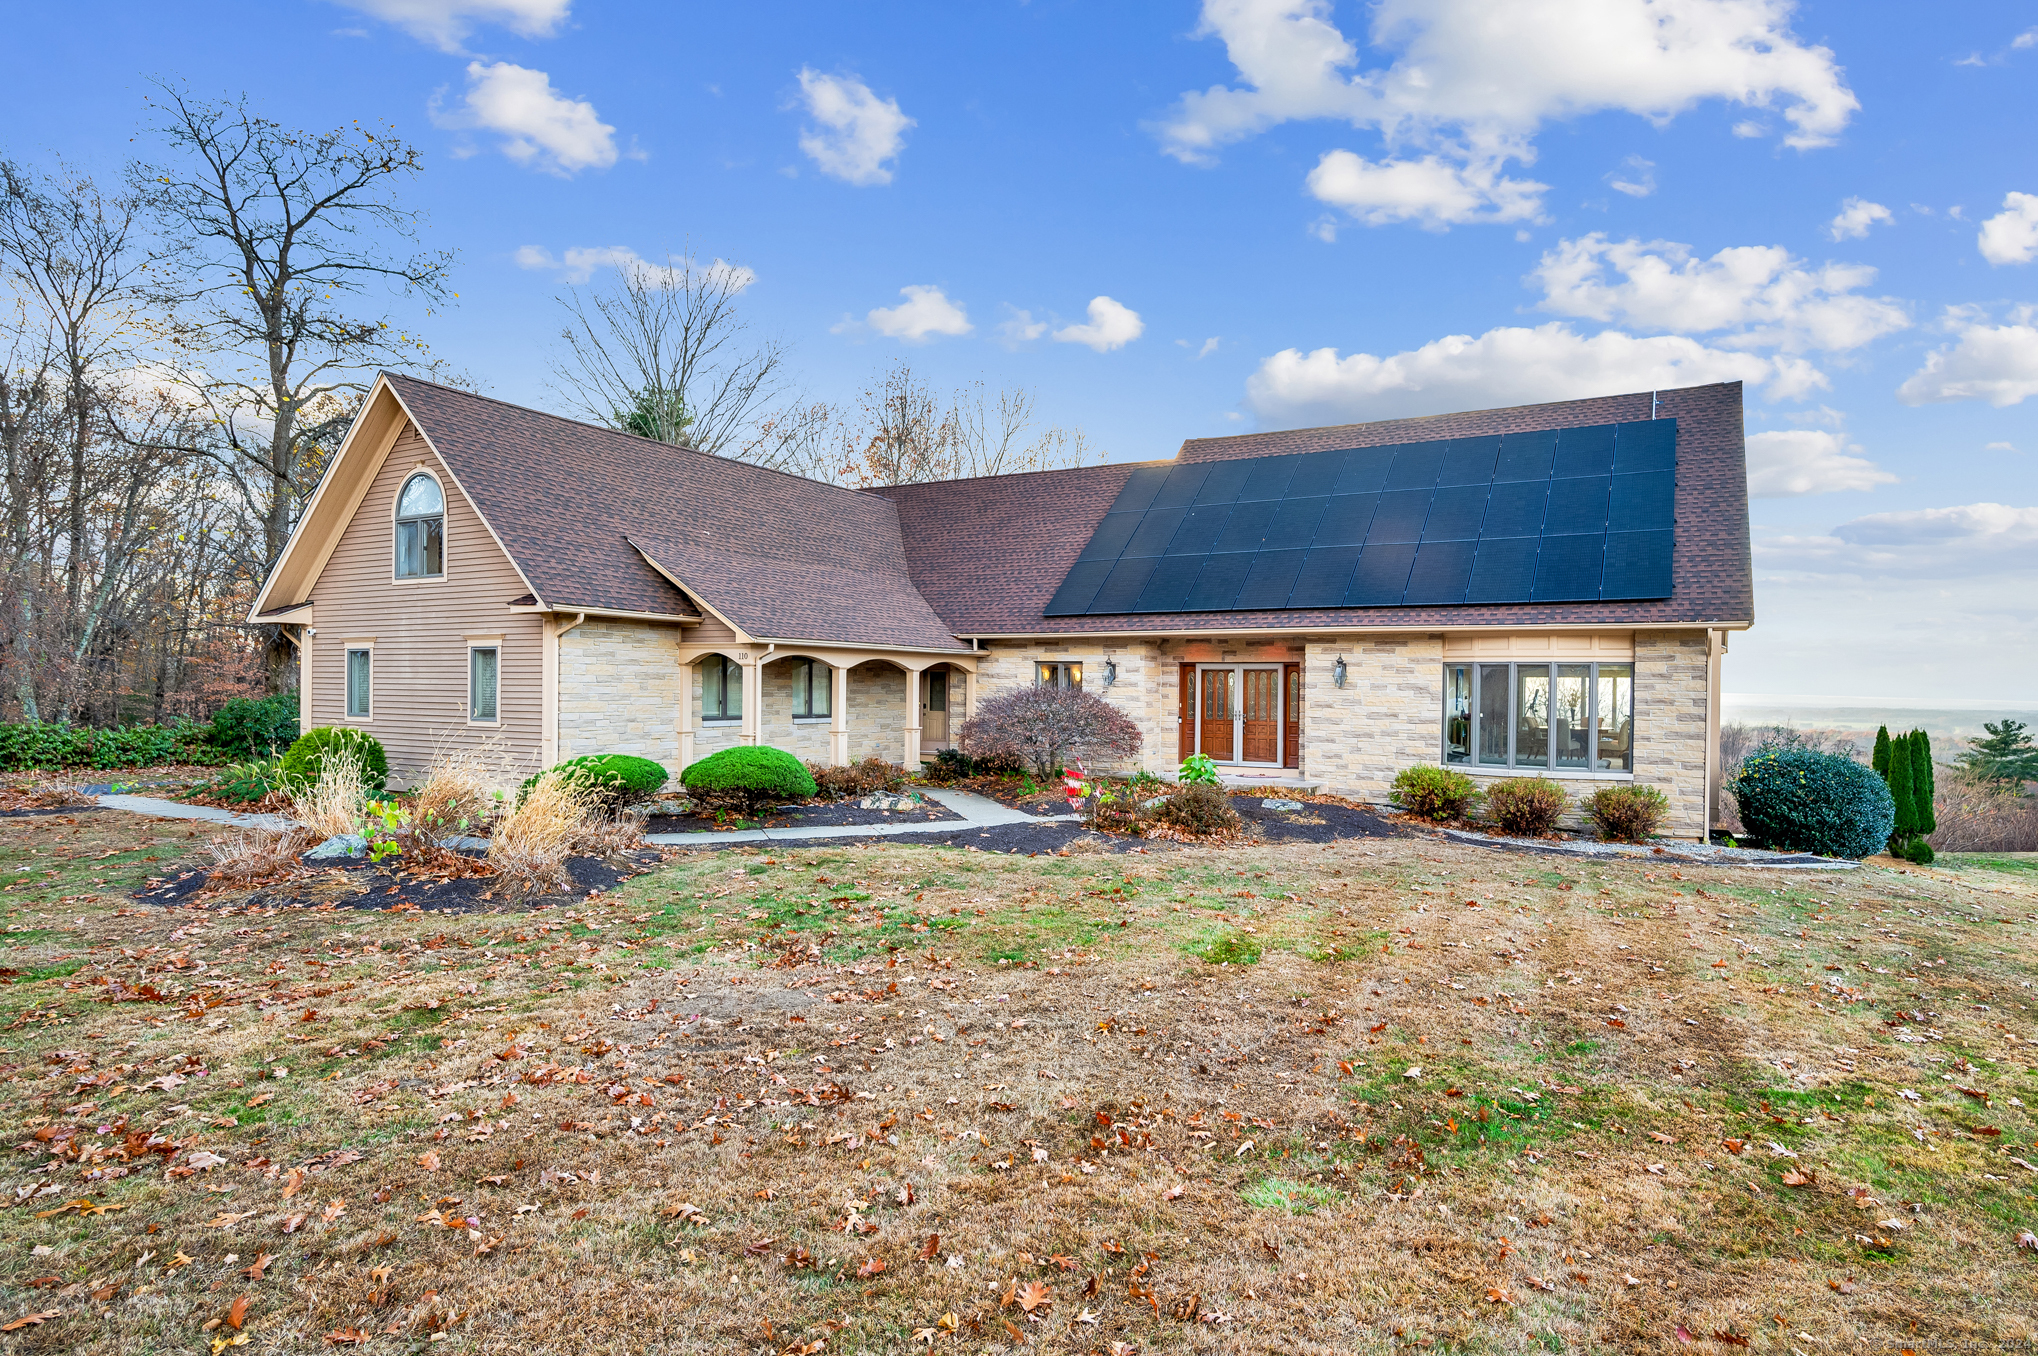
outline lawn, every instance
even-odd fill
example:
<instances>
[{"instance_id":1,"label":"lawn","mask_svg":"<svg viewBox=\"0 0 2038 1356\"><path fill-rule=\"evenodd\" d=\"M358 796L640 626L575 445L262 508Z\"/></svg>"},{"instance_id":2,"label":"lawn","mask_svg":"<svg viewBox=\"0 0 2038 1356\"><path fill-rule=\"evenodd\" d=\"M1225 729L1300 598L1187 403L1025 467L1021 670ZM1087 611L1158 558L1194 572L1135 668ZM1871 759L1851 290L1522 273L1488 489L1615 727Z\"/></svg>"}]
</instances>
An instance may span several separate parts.
<instances>
[{"instance_id":1,"label":"lawn","mask_svg":"<svg viewBox=\"0 0 2038 1356\"><path fill-rule=\"evenodd\" d=\"M104 811L0 820L0 1116L13 1150L0 1278L0 1340L16 1351L886 1352L916 1350L1654 1352L1679 1348L1939 1351L1961 1342L2038 1337L2037 1254L2017 1242L2038 1224L2037 880L2021 861L1962 858L1952 870L1792 872L1522 856L1413 839L1037 858L922 846L692 853L573 905L523 913L138 906L129 895L147 877L189 868L204 840L186 826Z\"/></svg>"}]
</instances>

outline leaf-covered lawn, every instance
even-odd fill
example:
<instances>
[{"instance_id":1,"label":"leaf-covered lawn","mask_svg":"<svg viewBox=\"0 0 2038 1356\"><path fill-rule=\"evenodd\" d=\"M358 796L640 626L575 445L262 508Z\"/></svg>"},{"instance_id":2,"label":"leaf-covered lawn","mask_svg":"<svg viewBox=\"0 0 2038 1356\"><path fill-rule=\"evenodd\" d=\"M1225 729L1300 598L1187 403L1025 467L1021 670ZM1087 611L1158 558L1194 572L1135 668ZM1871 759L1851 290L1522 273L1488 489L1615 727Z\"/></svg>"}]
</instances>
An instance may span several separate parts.
<instances>
[{"instance_id":1,"label":"leaf-covered lawn","mask_svg":"<svg viewBox=\"0 0 2038 1356\"><path fill-rule=\"evenodd\" d=\"M0 1052L10 1221L0 1253L0 1340L21 1351L807 1351L1325 1351L1659 1351L1693 1342L1806 1352L2031 1337L2038 1222L2038 1022L2031 1011L2037 883L2021 868L1827 874L1708 869L1668 861L1562 862L1406 839L1329 846L1031 858L922 847L695 854L574 906L514 914L136 907L126 893L199 847L187 827L107 813L0 820Z\"/></svg>"}]
</instances>

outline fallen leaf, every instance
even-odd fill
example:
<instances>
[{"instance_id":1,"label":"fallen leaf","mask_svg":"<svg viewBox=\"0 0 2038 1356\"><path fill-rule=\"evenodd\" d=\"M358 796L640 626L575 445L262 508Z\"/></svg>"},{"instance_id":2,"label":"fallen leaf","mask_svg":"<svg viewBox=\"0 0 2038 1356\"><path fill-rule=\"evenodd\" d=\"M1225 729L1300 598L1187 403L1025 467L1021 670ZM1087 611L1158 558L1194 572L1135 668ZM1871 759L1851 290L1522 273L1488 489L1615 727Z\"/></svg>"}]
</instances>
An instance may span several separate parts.
<instances>
[{"instance_id":1,"label":"fallen leaf","mask_svg":"<svg viewBox=\"0 0 2038 1356\"><path fill-rule=\"evenodd\" d=\"M1712 1334L1712 1340L1725 1344L1741 1347L1748 1347L1752 1344L1750 1337L1735 1333L1730 1330L1715 1330Z\"/></svg>"},{"instance_id":2,"label":"fallen leaf","mask_svg":"<svg viewBox=\"0 0 2038 1356\"><path fill-rule=\"evenodd\" d=\"M1801 1187L1815 1184L1816 1180L1815 1174L1808 1169L1802 1170L1794 1168L1785 1171L1780 1179L1784 1185L1795 1187Z\"/></svg>"},{"instance_id":3,"label":"fallen leaf","mask_svg":"<svg viewBox=\"0 0 2038 1356\"><path fill-rule=\"evenodd\" d=\"M1844 1280L1829 1280L1828 1285L1834 1292L1842 1294L1851 1294L1856 1292L1857 1287L1851 1277ZM2033 1237L2034 1246L2038 1246L2038 1236L2027 1235L2027 1237Z\"/></svg>"},{"instance_id":4,"label":"fallen leaf","mask_svg":"<svg viewBox=\"0 0 2038 1356\"><path fill-rule=\"evenodd\" d=\"M339 1329L327 1334L324 1340L327 1344L338 1345L361 1345L370 1340L370 1334L358 1329Z\"/></svg>"},{"instance_id":5,"label":"fallen leaf","mask_svg":"<svg viewBox=\"0 0 2038 1356\"><path fill-rule=\"evenodd\" d=\"M0 1324L0 1332L14 1332L33 1325L38 1325L50 1319L60 1316L62 1311L31 1312L4 1324Z\"/></svg>"},{"instance_id":6,"label":"fallen leaf","mask_svg":"<svg viewBox=\"0 0 2038 1356\"><path fill-rule=\"evenodd\" d=\"M1185 1194L1185 1188L1179 1184L1163 1191L1161 1199L1171 1201L1179 1199Z\"/></svg>"},{"instance_id":7,"label":"fallen leaf","mask_svg":"<svg viewBox=\"0 0 2038 1356\"><path fill-rule=\"evenodd\" d=\"M918 1255L921 1260L931 1260L938 1255L940 1246L940 1234L933 1234L920 1247Z\"/></svg>"},{"instance_id":8,"label":"fallen leaf","mask_svg":"<svg viewBox=\"0 0 2038 1356\"><path fill-rule=\"evenodd\" d=\"M322 1222L330 1224L348 1209L343 1200L331 1199L327 1203L320 1213Z\"/></svg>"},{"instance_id":9,"label":"fallen leaf","mask_svg":"<svg viewBox=\"0 0 2038 1356\"><path fill-rule=\"evenodd\" d=\"M240 1329L243 1325L250 1299L248 1295L241 1295L235 1299L230 1307L226 1316L226 1322L236 1330Z\"/></svg>"},{"instance_id":10,"label":"fallen leaf","mask_svg":"<svg viewBox=\"0 0 2038 1356\"><path fill-rule=\"evenodd\" d=\"M1506 1305L1514 1304L1514 1300L1510 1292L1504 1288L1490 1285L1486 1290L1488 1302Z\"/></svg>"},{"instance_id":11,"label":"fallen leaf","mask_svg":"<svg viewBox=\"0 0 2038 1356\"><path fill-rule=\"evenodd\" d=\"M871 1256L860 1263L857 1270L857 1274L860 1279L867 1279L886 1270L886 1264L882 1258Z\"/></svg>"},{"instance_id":12,"label":"fallen leaf","mask_svg":"<svg viewBox=\"0 0 2038 1356\"><path fill-rule=\"evenodd\" d=\"M1024 1312L1031 1314L1035 1309L1048 1302L1052 1293L1051 1288L1039 1282L1029 1282L1019 1288L1016 1298L1019 1305Z\"/></svg>"},{"instance_id":13,"label":"fallen leaf","mask_svg":"<svg viewBox=\"0 0 2038 1356\"><path fill-rule=\"evenodd\" d=\"M1665 1144L1673 1144L1677 1142L1676 1138L1667 1134L1656 1131L1649 1131L1649 1137L1657 1142Z\"/></svg>"},{"instance_id":14,"label":"fallen leaf","mask_svg":"<svg viewBox=\"0 0 2038 1356\"><path fill-rule=\"evenodd\" d=\"M192 1264L194 1259L180 1250L166 1265L166 1274L173 1272L178 1268Z\"/></svg>"},{"instance_id":15,"label":"fallen leaf","mask_svg":"<svg viewBox=\"0 0 2038 1356\"><path fill-rule=\"evenodd\" d=\"M417 1163L427 1171L437 1171L441 1165L440 1156L434 1151L427 1151L426 1153L418 1157Z\"/></svg>"},{"instance_id":16,"label":"fallen leaf","mask_svg":"<svg viewBox=\"0 0 2038 1356\"><path fill-rule=\"evenodd\" d=\"M2017 1244L2018 1248L2038 1251L2038 1235L2027 1230L2019 1233Z\"/></svg>"}]
</instances>

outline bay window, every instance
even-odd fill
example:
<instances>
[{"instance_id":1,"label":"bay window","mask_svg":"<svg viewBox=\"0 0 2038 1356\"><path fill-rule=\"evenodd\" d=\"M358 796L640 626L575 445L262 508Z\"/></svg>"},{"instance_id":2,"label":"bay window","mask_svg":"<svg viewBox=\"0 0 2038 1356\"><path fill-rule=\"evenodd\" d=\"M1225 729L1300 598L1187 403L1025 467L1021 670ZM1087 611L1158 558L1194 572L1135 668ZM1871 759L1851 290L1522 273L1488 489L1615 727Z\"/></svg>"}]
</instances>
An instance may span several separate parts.
<instances>
[{"instance_id":1,"label":"bay window","mask_svg":"<svg viewBox=\"0 0 2038 1356\"><path fill-rule=\"evenodd\" d=\"M1633 665L1629 663L1474 663L1446 665L1444 677L1444 754L1446 763L1476 768L1613 773L1633 772Z\"/></svg>"}]
</instances>

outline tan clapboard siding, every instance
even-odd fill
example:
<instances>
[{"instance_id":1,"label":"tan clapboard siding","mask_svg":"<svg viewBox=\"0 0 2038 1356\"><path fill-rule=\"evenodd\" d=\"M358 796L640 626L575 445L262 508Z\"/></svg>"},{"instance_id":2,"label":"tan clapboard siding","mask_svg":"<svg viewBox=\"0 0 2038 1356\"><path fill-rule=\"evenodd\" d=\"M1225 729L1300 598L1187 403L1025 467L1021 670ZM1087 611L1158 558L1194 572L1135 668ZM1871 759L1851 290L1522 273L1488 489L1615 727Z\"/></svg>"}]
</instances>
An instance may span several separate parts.
<instances>
[{"instance_id":1,"label":"tan clapboard siding","mask_svg":"<svg viewBox=\"0 0 2038 1356\"><path fill-rule=\"evenodd\" d=\"M534 614L513 612L505 605L529 590L441 462L413 426L404 428L311 590L317 613L311 707L305 726L351 724L370 732L385 746L393 773L424 768L437 748L498 746L526 773L540 766L541 622ZM393 512L402 483L420 466L437 474L446 496L445 575L440 581L393 582ZM472 725L466 720L468 636L501 635L497 723ZM373 638L372 715L363 722L345 718L344 664L348 642Z\"/></svg>"}]
</instances>

